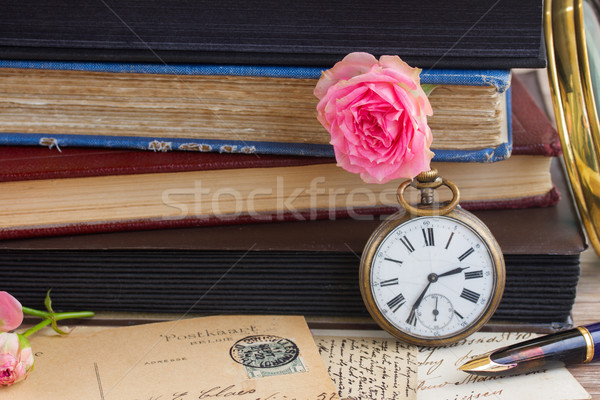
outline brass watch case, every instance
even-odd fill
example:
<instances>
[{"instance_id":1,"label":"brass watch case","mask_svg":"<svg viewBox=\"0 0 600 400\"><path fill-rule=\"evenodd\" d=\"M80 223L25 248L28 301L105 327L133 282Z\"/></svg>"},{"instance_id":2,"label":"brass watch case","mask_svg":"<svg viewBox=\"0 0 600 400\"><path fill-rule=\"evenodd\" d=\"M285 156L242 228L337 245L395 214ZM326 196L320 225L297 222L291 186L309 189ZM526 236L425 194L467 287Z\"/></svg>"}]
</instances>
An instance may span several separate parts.
<instances>
[{"instance_id":1,"label":"brass watch case","mask_svg":"<svg viewBox=\"0 0 600 400\"><path fill-rule=\"evenodd\" d=\"M506 277L504 259L500 247L490 231L480 220L458 206L451 211L441 216L453 219L475 232L486 245L494 266L494 282L493 293L489 300L485 310L478 319L466 326L463 330L451 335L436 337L424 337L411 334L396 327L390 323L376 305L372 290L371 273L372 264L378 249L383 240L397 227L410 220L420 218L436 218L427 216L418 216L402 210L392 215L377 228L370 238L366 245L361 258L359 277L361 294L365 305L371 316L380 327L399 340L421 346L442 346L457 342L480 329L491 317L497 309L503 295ZM428 215L435 215L432 209L428 211Z\"/></svg>"}]
</instances>

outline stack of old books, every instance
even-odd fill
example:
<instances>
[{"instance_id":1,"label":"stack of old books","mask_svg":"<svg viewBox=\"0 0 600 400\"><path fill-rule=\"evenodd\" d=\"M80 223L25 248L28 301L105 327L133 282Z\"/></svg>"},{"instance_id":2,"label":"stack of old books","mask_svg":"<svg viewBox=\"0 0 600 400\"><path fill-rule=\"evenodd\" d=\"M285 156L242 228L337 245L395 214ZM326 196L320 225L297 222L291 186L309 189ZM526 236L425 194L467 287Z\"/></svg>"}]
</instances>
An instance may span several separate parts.
<instances>
[{"instance_id":1,"label":"stack of old books","mask_svg":"<svg viewBox=\"0 0 600 400\"><path fill-rule=\"evenodd\" d=\"M336 166L328 134L316 119L314 87L321 72L352 51L399 55L412 65L422 67L421 82L438 85L430 97L434 113L429 121L433 133L434 167L461 188L462 205L483 218L499 241L507 263L507 287L495 320L551 325L568 323L579 272L579 254L585 246L556 157L561 151L553 126L517 79L511 79L510 68L544 67L541 35L542 3L442 4L422 14L419 4L397 6L369 5L368 19L360 1L344 2L344 7L325 7L318 2L284 7L263 1L210 4L124 1L114 8L102 3L76 9L36 2L34 16L15 4L3 11L0 40L0 166L0 262L6 269L1 286L28 304L38 301L49 288L60 306L99 310L213 313L289 313L320 316L367 316L358 288L358 258L367 239L384 216L399 208L394 194L400 181L382 185L370 184Z\"/></svg>"}]
</instances>

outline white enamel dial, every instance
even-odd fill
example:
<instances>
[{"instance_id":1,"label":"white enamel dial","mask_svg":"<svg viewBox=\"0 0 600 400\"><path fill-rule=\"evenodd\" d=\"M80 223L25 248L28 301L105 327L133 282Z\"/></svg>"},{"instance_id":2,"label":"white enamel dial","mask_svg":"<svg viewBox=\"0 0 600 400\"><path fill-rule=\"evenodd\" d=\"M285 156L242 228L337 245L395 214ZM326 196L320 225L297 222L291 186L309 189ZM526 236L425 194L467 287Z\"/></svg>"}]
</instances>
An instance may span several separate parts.
<instances>
[{"instance_id":1,"label":"white enamel dial","mask_svg":"<svg viewBox=\"0 0 600 400\"><path fill-rule=\"evenodd\" d=\"M416 338L429 339L440 339L456 336L481 320L489 309L497 287L494 259L486 243L477 232L457 219L441 216L410 219L391 230L380 242L374 254L370 267L370 279L371 291L375 305L384 319L394 328Z\"/></svg>"}]
</instances>

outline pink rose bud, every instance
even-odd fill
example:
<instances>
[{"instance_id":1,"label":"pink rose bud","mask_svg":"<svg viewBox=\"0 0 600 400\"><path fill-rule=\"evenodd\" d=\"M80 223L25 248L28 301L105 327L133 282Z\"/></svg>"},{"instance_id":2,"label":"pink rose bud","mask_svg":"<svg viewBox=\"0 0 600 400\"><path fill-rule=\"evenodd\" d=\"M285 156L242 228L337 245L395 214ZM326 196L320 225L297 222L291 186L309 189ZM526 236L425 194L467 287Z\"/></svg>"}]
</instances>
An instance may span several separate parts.
<instances>
[{"instance_id":1,"label":"pink rose bud","mask_svg":"<svg viewBox=\"0 0 600 400\"><path fill-rule=\"evenodd\" d=\"M33 369L34 359L31 347L28 340L23 335L13 333L4 332L0 334L0 386L9 386L26 378L29 372Z\"/></svg>"},{"instance_id":2,"label":"pink rose bud","mask_svg":"<svg viewBox=\"0 0 600 400\"><path fill-rule=\"evenodd\" d=\"M23 316L22 307L18 300L8 293L4 291L0 291L0 331L4 332L13 330L20 326L23 320Z\"/></svg>"},{"instance_id":3,"label":"pink rose bud","mask_svg":"<svg viewBox=\"0 0 600 400\"><path fill-rule=\"evenodd\" d=\"M352 173L358 173L366 183L383 183L400 178L413 178L421 172L428 170L433 153L429 150L432 140L432 134L427 122L427 116L433 113L427 96L420 85L420 69L411 67L396 56L383 56L378 60L369 53L350 53L330 70L324 71L314 90L315 96L320 100L317 106L318 119L329 132L338 165Z\"/></svg>"}]
</instances>

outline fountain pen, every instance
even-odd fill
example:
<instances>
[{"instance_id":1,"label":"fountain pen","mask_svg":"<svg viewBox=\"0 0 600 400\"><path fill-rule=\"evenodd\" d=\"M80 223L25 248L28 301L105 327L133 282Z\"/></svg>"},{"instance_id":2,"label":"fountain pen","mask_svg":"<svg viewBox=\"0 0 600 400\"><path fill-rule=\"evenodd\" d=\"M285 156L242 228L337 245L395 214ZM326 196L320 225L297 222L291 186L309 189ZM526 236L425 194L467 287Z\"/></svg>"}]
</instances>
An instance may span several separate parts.
<instances>
[{"instance_id":1,"label":"fountain pen","mask_svg":"<svg viewBox=\"0 0 600 400\"><path fill-rule=\"evenodd\" d=\"M504 376L530 372L571 364L586 363L600 359L600 322L578 327L568 330L540 337L498 349L486 354L476 357L459 367L460 370L479 376Z\"/></svg>"}]
</instances>

